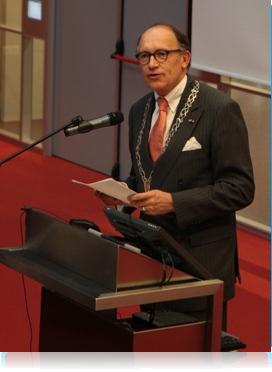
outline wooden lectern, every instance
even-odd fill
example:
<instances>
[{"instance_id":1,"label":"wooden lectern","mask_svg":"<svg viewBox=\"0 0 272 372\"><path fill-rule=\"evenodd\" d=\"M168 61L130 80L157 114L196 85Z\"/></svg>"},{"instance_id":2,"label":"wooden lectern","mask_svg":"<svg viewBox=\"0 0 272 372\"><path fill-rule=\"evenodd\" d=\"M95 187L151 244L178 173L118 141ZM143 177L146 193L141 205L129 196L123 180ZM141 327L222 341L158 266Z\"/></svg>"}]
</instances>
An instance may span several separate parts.
<instances>
[{"instance_id":1,"label":"wooden lectern","mask_svg":"<svg viewBox=\"0 0 272 372\"><path fill-rule=\"evenodd\" d=\"M40 282L43 286L42 292L39 351L106 351L221 351L221 330L223 291L223 282L216 279L202 280L176 269L170 281L166 285L161 285L162 264L142 254L130 251L113 242L90 233L80 228L68 224L42 211L26 207L25 246L21 247L0 249L0 262ZM207 296L209 305L205 319L182 324L154 326L147 322L146 327L136 327L131 318L119 320L118 309L125 307L130 307L167 301L186 299Z\"/></svg>"}]
</instances>

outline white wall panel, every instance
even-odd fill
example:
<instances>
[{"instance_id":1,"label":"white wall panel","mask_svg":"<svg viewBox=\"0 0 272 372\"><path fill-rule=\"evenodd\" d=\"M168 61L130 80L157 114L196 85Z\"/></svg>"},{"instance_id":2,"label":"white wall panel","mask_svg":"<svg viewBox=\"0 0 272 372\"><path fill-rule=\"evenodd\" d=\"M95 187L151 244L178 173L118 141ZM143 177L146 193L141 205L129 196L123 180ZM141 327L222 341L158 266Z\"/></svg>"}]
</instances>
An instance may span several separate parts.
<instances>
[{"instance_id":1,"label":"white wall panel","mask_svg":"<svg viewBox=\"0 0 272 372\"><path fill-rule=\"evenodd\" d=\"M252 82L270 85L270 8L269 0L193 0L192 23L192 67L202 70L241 79Z\"/></svg>"}]
</instances>

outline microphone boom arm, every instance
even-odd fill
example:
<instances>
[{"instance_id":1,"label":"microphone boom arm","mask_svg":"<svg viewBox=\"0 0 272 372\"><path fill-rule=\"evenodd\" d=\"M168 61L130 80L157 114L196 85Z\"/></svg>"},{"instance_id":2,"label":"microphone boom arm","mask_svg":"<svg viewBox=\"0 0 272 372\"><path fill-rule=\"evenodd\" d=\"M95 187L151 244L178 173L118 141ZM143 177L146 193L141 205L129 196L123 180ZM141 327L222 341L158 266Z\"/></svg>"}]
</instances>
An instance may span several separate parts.
<instances>
[{"instance_id":1,"label":"microphone boom arm","mask_svg":"<svg viewBox=\"0 0 272 372\"><path fill-rule=\"evenodd\" d=\"M40 138L34 142L20 150L17 151L5 158L1 160L0 161L0 166L1 166L5 163L21 154L37 145L37 144L41 143L52 136L63 130L64 130L69 127L79 123L83 120L81 116L76 116L78 117L73 118L70 123L63 126L64 127L59 128L44 136Z\"/></svg>"}]
</instances>

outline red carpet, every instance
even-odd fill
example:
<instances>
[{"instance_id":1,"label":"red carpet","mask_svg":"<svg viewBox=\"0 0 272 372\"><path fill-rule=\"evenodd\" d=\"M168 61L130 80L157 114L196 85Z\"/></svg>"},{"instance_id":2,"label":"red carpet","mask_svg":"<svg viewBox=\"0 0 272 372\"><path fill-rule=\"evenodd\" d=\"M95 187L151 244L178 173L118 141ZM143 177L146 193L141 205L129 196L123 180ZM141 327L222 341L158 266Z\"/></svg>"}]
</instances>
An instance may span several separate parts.
<instances>
[{"instance_id":1,"label":"red carpet","mask_svg":"<svg viewBox=\"0 0 272 372\"><path fill-rule=\"evenodd\" d=\"M106 176L60 159L41 155L37 152L30 151L1 166L0 219L1 232L0 237L0 248L21 245L20 228L20 207L29 206L40 208L66 220L75 217L85 218L94 221L107 232L113 231L102 210L103 205L93 194L91 190L72 183L71 178L89 182L101 179ZM244 231L240 229L239 234L241 268L243 281L241 285L237 285L237 296L231 301L229 309L229 331L238 336L249 346L244 351L270 351L270 266L269 241ZM0 265L0 298L1 318L0 351L29 351L29 341L30 331L25 309L23 288L21 276L7 267ZM26 277L27 295L33 329L32 351L38 351L39 308L40 304L40 285ZM18 146L0 140L0 160L17 150Z\"/></svg>"},{"instance_id":2,"label":"red carpet","mask_svg":"<svg viewBox=\"0 0 272 372\"><path fill-rule=\"evenodd\" d=\"M238 233L240 267L242 278L242 284L237 284L236 289L236 296L234 300L230 301L229 310L229 331L239 336L248 346L244 351L270 351L270 255L270 241L243 230L239 228Z\"/></svg>"}]
</instances>

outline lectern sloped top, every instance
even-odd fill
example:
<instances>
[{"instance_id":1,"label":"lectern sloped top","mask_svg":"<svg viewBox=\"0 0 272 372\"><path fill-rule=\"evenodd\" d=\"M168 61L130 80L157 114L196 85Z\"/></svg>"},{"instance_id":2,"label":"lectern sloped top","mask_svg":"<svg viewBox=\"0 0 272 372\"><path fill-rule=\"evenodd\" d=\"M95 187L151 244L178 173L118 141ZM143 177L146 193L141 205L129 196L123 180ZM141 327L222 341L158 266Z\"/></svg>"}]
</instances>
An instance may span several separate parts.
<instances>
[{"instance_id":1,"label":"lectern sloped top","mask_svg":"<svg viewBox=\"0 0 272 372\"><path fill-rule=\"evenodd\" d=\"M68 224L56 217L37 209L31 208L25 208L25 244L21 247L0 249L0 261L10 267L40 282L48 288L60 292L69 297L85 304L89 306L90 300L90 296L96 296L102 293L117 291L117 277L118 251L116 244L93 235L82 229Z\"/></svg>"},{"instance_id":2,"label":"lectern sloped top","mask_svg":"<svg viewBox=\"0 0 272 372\"><path fill-rule=\"evenodd\" d=\"M167 288L160 285L160 270L153 270L154 266L161 266L160 263L138 253L130 253L135 256L133 262L138 264L141 268L148 268L142 276L143 270L133 274L133 279L128 286L122 278L120 286L120 272L124 272L125 260L124 250L120 245L65 222L58 218L35 208L25 208L25 242L22 247L4 248L0 249L0 262L38 281L45 287L93 310L104 310L125 306L198 296L207 296L215 294L223 282L216 279L205 280L201 281L193 276L177 271Z\"/></svg>"},{"instance_id":3,"label":"lectern sloped top","mask_svg":"<svg viewBox=\"0 0 272 372\"><path fill-rule=\"evenodd\" d=\"M25 249L37 254L41 257L61 266L66 269L85 278L93 281L109 290L114 291L117 289L116 269L118 257L118 253L114 244L89 233L85 230L66 223L60 219L36 209L28 208L26 211L26 242Z\"/></svg>"}]
</instances>

